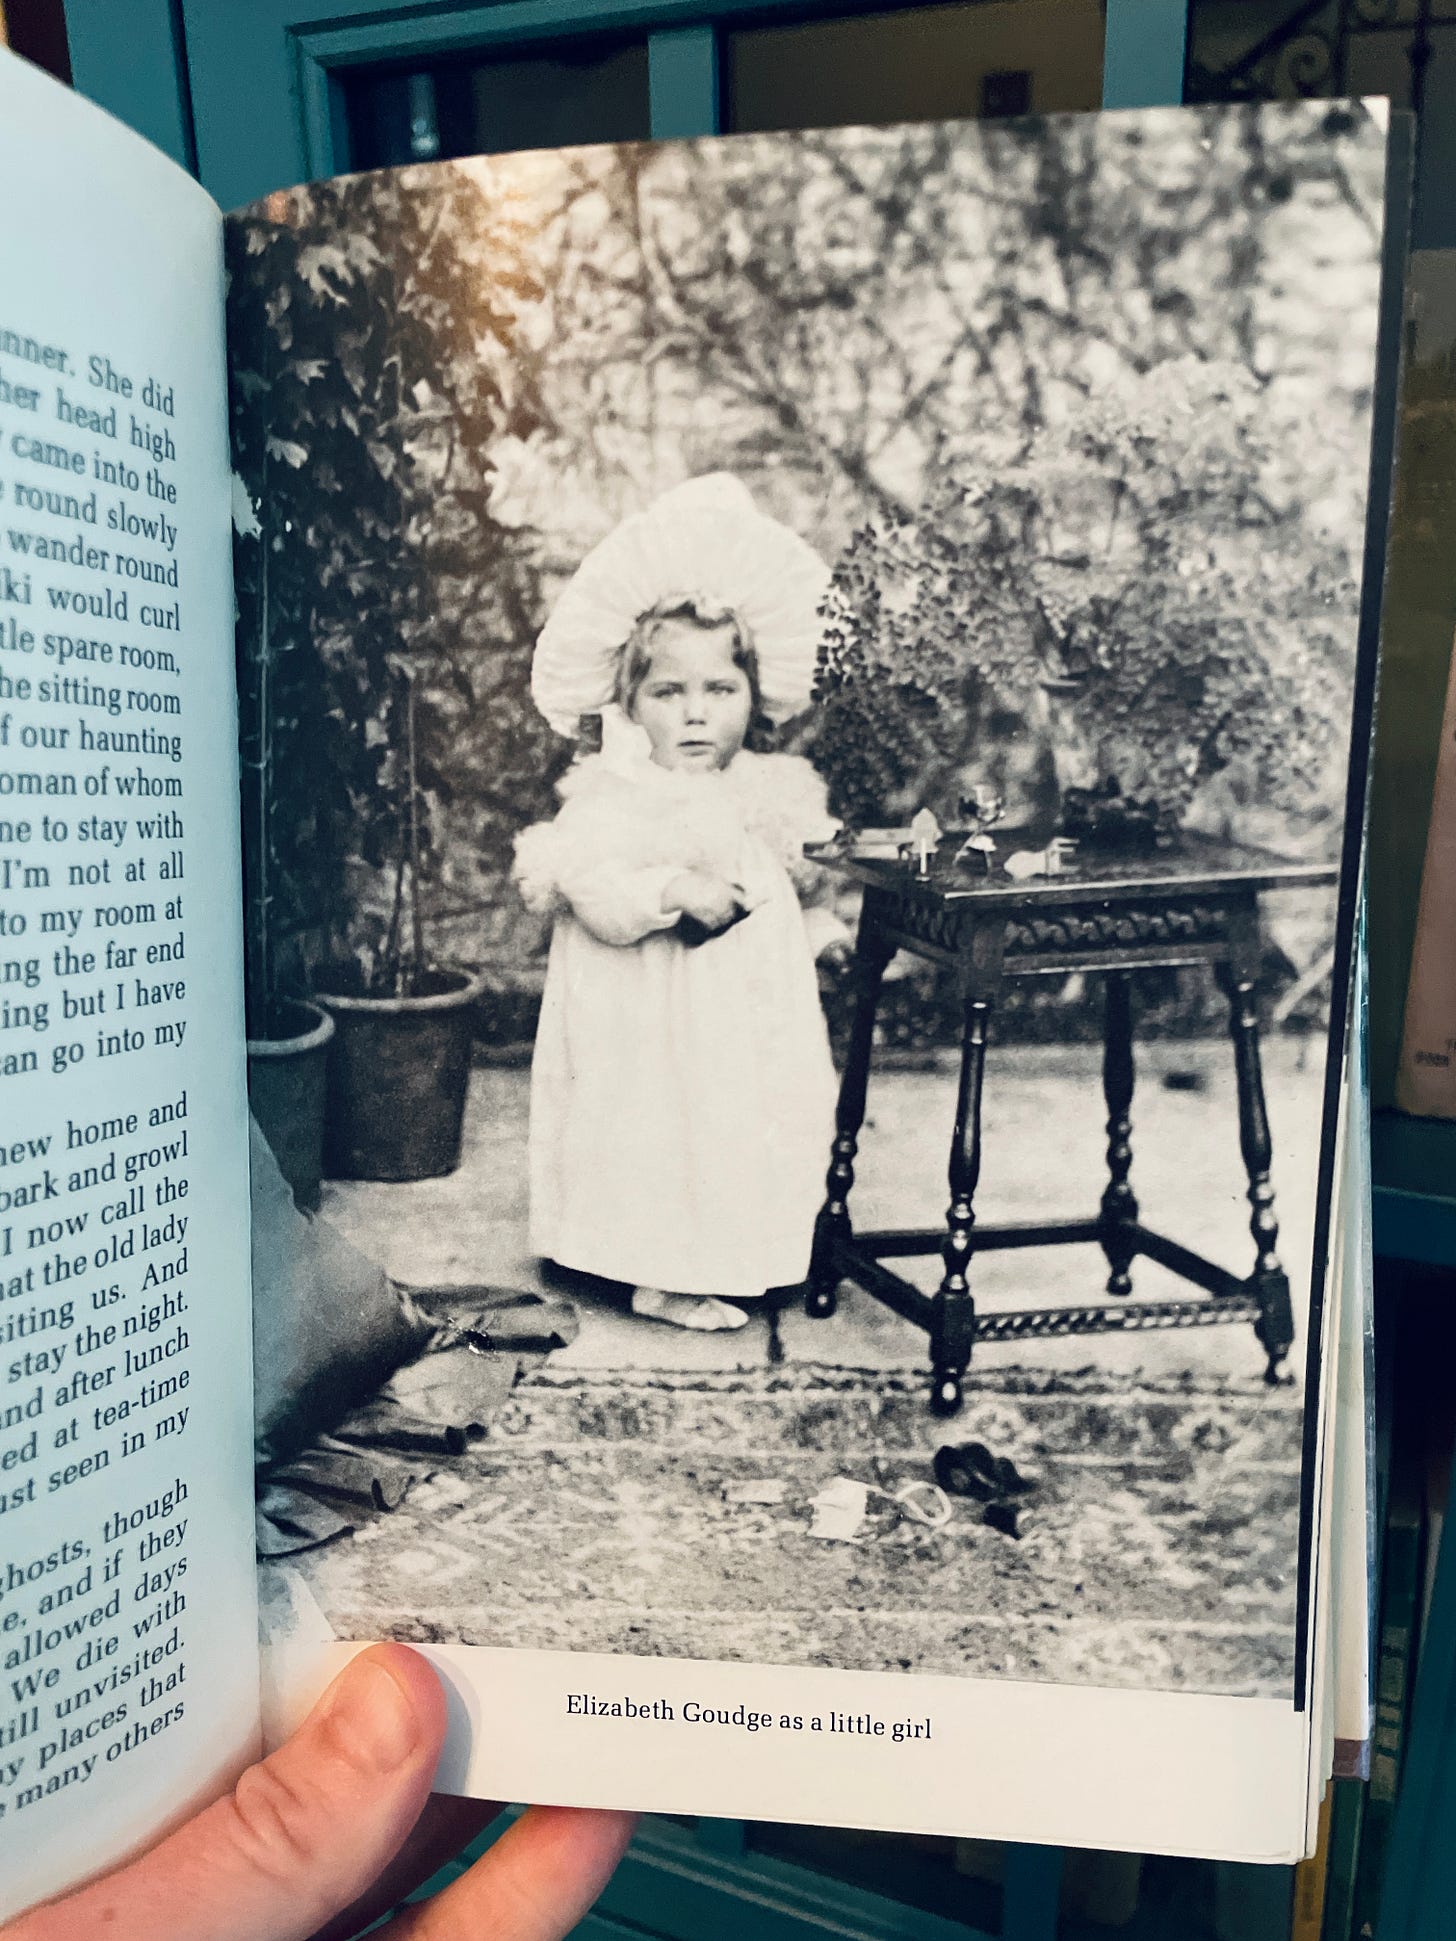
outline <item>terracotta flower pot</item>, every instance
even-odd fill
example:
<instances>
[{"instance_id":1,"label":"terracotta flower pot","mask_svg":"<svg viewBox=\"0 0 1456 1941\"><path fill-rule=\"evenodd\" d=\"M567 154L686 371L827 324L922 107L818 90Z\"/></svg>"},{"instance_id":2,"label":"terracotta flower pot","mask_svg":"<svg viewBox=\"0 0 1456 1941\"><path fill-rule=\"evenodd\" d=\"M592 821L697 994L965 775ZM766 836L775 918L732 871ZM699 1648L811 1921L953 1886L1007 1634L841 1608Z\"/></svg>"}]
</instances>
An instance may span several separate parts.
<instances>
[{"instance_id":1,"label":"terracotta flower pot","mask_svg":"<svg viewBox=\"0 0 1456 1941\"><path fill-rule=\"evenodd\" d=\"M247 1065L250 1108L301 1208L312 1211L319 1205L325 1106L327 1052L336 1030L332 1018L315 1004L286 1000L277 1011L280 1036L247 1040Z\"/></svg>"},{"instance_id":2,"label":"terracotta flower pot","mask_svg":"<svg viewBox=\"0 0 1456 1941\"><path fill-rule=\"evenodd\" d=\"M330 1012L336 1028L329 1056L323 1168L330 1178L402 1181L436 1177L452 1172L459 1164L474 1023L473 1008L484 985L479 975L442 968L420 980L426 988L409 997L368 997L318 990L316 1000Z\"/></svg>"}]
</instances>

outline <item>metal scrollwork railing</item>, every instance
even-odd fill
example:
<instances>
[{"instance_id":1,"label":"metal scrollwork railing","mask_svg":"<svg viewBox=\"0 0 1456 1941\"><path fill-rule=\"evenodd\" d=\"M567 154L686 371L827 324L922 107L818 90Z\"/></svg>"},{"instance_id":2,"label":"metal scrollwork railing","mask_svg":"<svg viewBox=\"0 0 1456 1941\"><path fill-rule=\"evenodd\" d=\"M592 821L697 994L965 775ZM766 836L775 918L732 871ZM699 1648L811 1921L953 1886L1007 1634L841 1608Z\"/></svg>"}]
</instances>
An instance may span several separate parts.
<instances>
[{"instance_id":1,"label":"metal scrollwork railing","mask_svg":"<svg viewBox=\"0 0 1456 1941\"><path fill-rule=\"evenodd\" d=\"M1240 41L1226 28L1227 12L1192 0L1185 98L1192 103L1338 97L1349 93L1351 41L1370 36L1404 35L1411 76L1411 106L1420 113L1426 71L1432 55L1432 0L1419 0L1407 16L1400 0L1298 0L1268 27L1261 22Z\"/></svg>"}]
</instances>

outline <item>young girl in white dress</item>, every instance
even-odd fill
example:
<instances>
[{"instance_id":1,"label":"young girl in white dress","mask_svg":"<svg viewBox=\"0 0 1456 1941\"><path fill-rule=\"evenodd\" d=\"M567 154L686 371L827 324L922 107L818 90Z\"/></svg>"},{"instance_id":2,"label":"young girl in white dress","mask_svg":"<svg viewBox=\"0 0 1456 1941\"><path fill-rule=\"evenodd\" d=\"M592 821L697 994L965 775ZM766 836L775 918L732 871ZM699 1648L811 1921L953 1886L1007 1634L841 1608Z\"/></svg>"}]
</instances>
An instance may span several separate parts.
<instances>
[{"instance_id":1,"label":"young girl in white dress","mask_svg":"<svg viewBox=\"0 0 1456 1941\"><path fill-rule=\"evenodd\" d=\"M759 513L742 485L722 474L688 482L618 528L584 562L539 636L532 695L552 726L571 734L585 713L602 717L602 752L578 759L562 781L560 814L518 838L516 878L529 907L555 917L532 1072L530 1147L531 1244L545 1259L631 1285L633 1312L682 1326L713 1330L744 1325L744 1302L804 1278L832 1132L834 1081L802 894L812 900L820 882L802 847L833 833L821 780L801 757L754 753L745 744L759 716L781 721L803 711L811 696L825 566L790 530Z\"/></svg>"}]
</instances>

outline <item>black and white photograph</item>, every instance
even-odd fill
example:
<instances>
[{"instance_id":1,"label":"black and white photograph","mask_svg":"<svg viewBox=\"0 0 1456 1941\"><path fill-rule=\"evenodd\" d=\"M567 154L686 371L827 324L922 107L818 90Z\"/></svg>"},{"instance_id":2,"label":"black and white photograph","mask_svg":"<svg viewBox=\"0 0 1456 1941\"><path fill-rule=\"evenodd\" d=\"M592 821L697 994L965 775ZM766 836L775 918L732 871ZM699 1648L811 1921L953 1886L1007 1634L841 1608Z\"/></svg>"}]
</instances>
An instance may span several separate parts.
<instances>
[{"instance_id":1,"label":"black and white photograph","mask_svg":"<svg viewBox=\"0 0 1456 1941\"><path fill-rule=\"evenodd\" d=\"M1355 885L1341 876L1366 681L1357 652L1385 199L1386 129L1370 108L1316 102L836 130L480 157L282 191L227 222L257 1338L259 1546L272 1599L326 1635L1293 1699L1303 1651L1333 1116Z\"/></svg>"}]
</instances>

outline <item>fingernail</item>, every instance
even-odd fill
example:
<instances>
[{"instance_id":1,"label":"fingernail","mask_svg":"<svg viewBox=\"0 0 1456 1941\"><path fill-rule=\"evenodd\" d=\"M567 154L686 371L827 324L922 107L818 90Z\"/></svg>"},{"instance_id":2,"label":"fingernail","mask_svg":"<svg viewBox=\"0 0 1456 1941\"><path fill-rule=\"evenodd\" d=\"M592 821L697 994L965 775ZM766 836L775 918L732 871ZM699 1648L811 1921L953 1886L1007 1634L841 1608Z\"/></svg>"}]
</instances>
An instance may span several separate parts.
<instances>
[{"instance_id":1,"label":"fingernail","mask_svg":"<svg viewBox=\"0 0 1456 1941\"><path fill-rule=\"evenodd\" d=\"M420 1742L419 1722L411 1699L392 1674L375 1660L365 1656L350 1664L325 1700L320 1722L346 1758L361 1771L381 1773L393 1770L405 1762Z\"/></svg>"}]
</instances>

